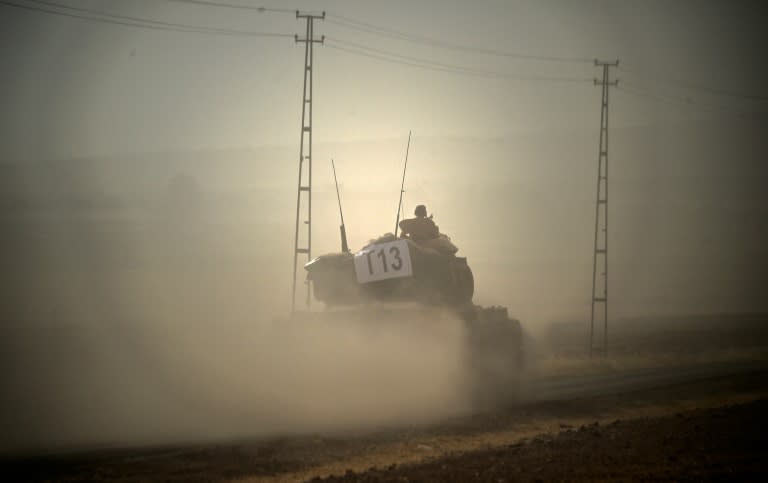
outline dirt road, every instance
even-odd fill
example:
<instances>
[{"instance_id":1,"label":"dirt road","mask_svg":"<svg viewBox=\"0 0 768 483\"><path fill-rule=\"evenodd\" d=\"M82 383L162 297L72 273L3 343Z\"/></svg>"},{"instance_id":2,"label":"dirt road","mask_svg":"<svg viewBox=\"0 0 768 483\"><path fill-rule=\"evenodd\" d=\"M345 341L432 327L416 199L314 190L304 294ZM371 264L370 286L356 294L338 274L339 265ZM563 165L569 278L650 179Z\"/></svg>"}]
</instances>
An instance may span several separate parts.
<instances>
[{"instance_id":1,"label":"dirt road","mask_svg":"<svg viewBox=\"0 0 768 483\"><path fill-rule=\"evenodd\" d=\"M548 354L539 354L538 369L522 379L518 398L500 407L427 424L341 432L285 434L279 437L145 447L62 448L0 455L3 476L6 481L209 481L292 482L326 478L335 481L451 481L648 480L765 479L768 467L761 459L767 441L763 433L768 408L768 336L763 315L739 323L734 317L713 319L709 328L698 318L689 326L669 321L647 330L614 331L613 356L604 362L584 359L579 338L561 326Z\"/></svg>"},{"instance_id":2,"label":"dirt road","mask_svg":"<svg viewBox=\"0 0 768 483\"><path fill-rule=\"evenodd\" d=\"M255 441L234 441L218 444L169 446L157 448L117 448L10 458L4 462L4 472L18 480L213 481L302 481L338 476L346 481L406 481L464 481L477 478L481 481L549 479L638 478L694 477L708 474L721 466L739 477L767 470L753 461L754 453L745 452L746 441L753 441L757 452L764 442L758 430L765 418L768 370L746 367L741 372L702 377L690 382L647 382L646 386L632 391L616 391L608 384L599 395L543 401L522 401L498 410L449 420L436 425L398 428L357 434L351 433L294 436ZM707 435L699 446L699 433ZM734 443L732 434L744 436ZM717 471L712 476L727 474Z\"/></svg>"},{"instance_id":3,"label":"dirt road","mask_svg":"<svg viewBox=\"0 0 768 483\"><path fill-rule=\"evenodd\" d=\"M768 473L768 462L763 458L768 436L764 431L768 418L768 399L761 399L753 402L711 409L695 409L668 416L639 418L628 421L617 419L607 424L594 423L577 427L562 424L559 433L542 435L499 447L474 451L433 460L422 464L395 466L384 469L370 469L361 473L350 472L321 480L331 482L408 482L429 481L454 482L479 481L497 482L514 481L630 481L637 480L674 481L763 481Z\"/></svg>"}]
</instances>

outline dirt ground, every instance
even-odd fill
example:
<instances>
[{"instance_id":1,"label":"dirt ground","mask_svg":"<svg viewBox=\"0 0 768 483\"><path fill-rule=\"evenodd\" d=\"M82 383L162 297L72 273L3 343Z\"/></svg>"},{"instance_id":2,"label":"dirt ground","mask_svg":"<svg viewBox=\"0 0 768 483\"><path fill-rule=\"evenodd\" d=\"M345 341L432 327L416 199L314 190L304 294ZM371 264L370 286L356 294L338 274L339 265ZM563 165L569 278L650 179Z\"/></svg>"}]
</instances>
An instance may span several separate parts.
<instances>
[{"instance_id":1,"label":"dirt ground","mask_svg":"<svg viewBox=\"0 0 768 483\"><path fill-rule=\"evenodd\" d=\"M703 338L700 330L695 344L684 344L694 334L683 327L672 337L626 336L633 344L614 356L610 363L546 368L557 375L540 384L536 397L521 398L504 406L427 425L315 434L296 434L260 439L128 448L70 448L54 451L0 455L0 470L4 481L234 481L249 482L338 481L436 481L669 480L683 481L734 480L763 481L768 473L768 465L763 457L768 444L764 429L768 422L768 364L765 355L766 331L761 317L745 335L730 328L731 340L716 331ZM551 361L569 360L568 343L558 342L550 353ZM750 359L749 364L717 365L711 361ZM635 367L647 367L652 358L656 367L647 372L633 372ZM580 381L586 381L598 390L579 389ZM723 350L717 358L709 349L715 346ZM633 385L620 384L635 377ZM699 360L707 352L706 363Z\"/></svg>"},{"instance_id":2,"label":"dirt ground","mask_svg":"<svg viewBox=\"0 0 768 483\"><path fill-rule=\"evenodd\" d=\"M764 481L768 473L768 463L764 457L768 438L764 429L768 419L768 399L761 399L753 402L710 409L697 409L679 412L672 416L650 417L628 420L617 419L607 424L593 423L576 427L564 424L558 433L549 433L498 448L480 450L442 458L421 464L394 466L384 469L373 468L361 473L350 471L344 475L311 480L333 482L400 482L439 481L443 482L568 481Z\"/></svg>"},{"instance_id":3,"label":"dirt ground","mask_svg":"<svg viewBox=\"0 0 768 483\"><path fill-rule=\"evenodd\" d=\"M762 457L767 443L764 429L768 420L768 370L605 396L559 401L515 404L501 410L459 418L426 427L390 429L372 433L298 436L265 440L152 448L117 448L5 459L2 471L8 481L303 481L324 478L328 481L464 481L639 480L759 480L768 473L768 465Z\"/></svg>"}]
</instances>

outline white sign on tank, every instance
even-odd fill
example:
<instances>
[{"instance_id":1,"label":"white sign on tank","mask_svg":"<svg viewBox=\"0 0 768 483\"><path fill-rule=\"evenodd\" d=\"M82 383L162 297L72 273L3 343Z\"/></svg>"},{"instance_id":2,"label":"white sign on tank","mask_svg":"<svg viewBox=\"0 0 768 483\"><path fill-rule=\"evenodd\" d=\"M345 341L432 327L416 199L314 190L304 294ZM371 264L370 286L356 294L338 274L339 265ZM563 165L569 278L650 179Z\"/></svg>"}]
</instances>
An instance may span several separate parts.
<instances>
[{"instance_id":1,"label":"white sign on tank","mask_svg":"<svg viewBox=\"0 0 768 483\"><path fill-rule=\"evenodd\" d=\"M398 240L390 242L380 243L368 246L356 253L354 257L355 270L358 283L366 283L388 279L411 276L413 274L407 240Z\"/></svg>"}]
</instances>

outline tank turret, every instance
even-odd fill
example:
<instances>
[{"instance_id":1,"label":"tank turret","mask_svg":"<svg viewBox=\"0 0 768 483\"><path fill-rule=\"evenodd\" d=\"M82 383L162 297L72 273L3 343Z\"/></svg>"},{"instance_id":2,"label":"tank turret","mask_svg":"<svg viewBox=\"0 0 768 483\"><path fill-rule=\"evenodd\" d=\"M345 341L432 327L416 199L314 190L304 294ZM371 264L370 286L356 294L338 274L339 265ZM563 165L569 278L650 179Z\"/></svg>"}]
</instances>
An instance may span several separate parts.
<instances>
[{"instance_id":1,"label":"tank turret","mask_svg":"<svg viewBox=\"0 0 768 483\"><path fill-rule=\"evenodd\" d=\"M456 248L444 234L430 242L418 244L407 238L399 238L389 233L371 242L354 254L345 252L322 255L306 263L307 277L312 283L314 297L329 306L352 305L375 301L394 302L419 302L424 304L457 306L471 304L474 291L473 275L465 257L456 257Z\"/></svg>"}]
</instances>

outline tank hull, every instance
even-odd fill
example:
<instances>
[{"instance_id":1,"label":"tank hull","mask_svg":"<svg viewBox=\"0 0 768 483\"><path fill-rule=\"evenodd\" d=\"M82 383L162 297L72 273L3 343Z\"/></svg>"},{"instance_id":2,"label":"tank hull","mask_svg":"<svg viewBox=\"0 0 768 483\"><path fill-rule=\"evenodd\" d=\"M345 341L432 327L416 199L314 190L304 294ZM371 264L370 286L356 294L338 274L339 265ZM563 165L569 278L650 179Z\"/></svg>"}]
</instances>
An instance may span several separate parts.
<instances>
[{"instance_id":1,"label":"tank hull","mask_svg":"<svg viewBox=\"0 0 768 483\"><path fill-rule=\"evenodd\" d=\"M354 257L351 253L339 253L320 256L305 265L315 298L329 306L350 305L379 301L384 302L419 302L431 305L442 305L457 306L471 303L474 290L474 282L473 275L465 258L422 247L408 240L407 244L413 273L407 277L397 278L361 283L355 272Z\"/></svg>"},{"instance_id":2,"label":"tank hull","mask_svg":"<svg viewBox=\"0 0 768 483\"><path fill-rule=\"evenodd\" d=\"M464 325L465 347L461 354L468 375L466 385L474 405L479 408L495 406L514 397L522 365L522 333L519 321L509 317L505 307L481 307L473 304L474 278L465 258L455 256L455 249L443 252L417 244L409 240L400 240L390 234L372 242L356 254L338 253L320 256L305 265L315 298L326 305L326 312L296 313L295 317L308 317L315 321L329 321L350 317L363 323L409 323L427 327L431 324L460 319ZM407 243L407 268L404 275L386 279L372 280L376 276L393 277L392 269L386 274L374 274L374 266L383 268L386 254L400 254L404 250Z\"/></svg>"}]
</instances>

